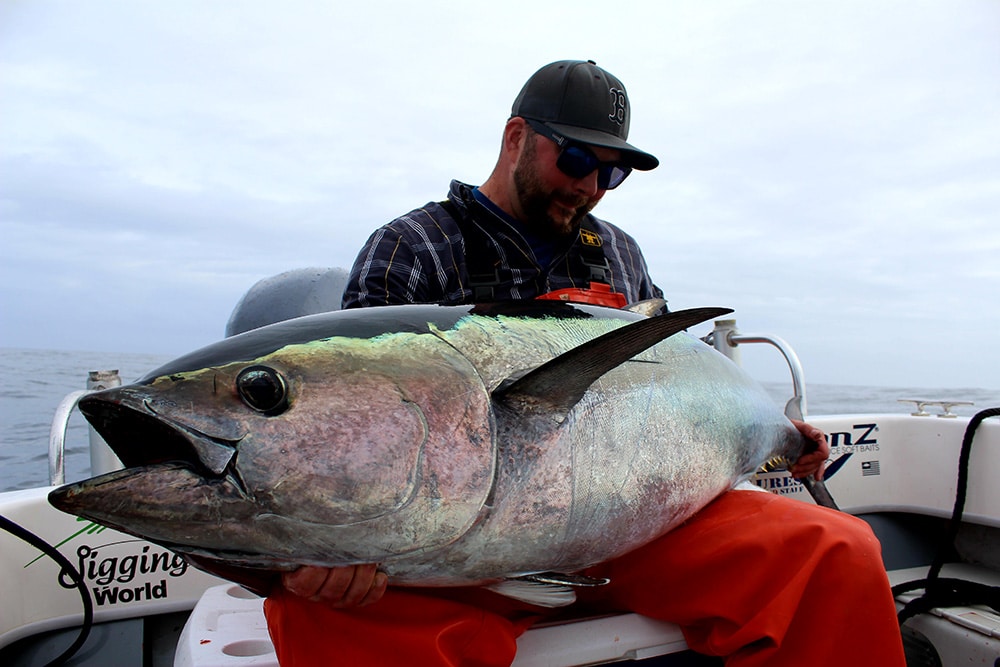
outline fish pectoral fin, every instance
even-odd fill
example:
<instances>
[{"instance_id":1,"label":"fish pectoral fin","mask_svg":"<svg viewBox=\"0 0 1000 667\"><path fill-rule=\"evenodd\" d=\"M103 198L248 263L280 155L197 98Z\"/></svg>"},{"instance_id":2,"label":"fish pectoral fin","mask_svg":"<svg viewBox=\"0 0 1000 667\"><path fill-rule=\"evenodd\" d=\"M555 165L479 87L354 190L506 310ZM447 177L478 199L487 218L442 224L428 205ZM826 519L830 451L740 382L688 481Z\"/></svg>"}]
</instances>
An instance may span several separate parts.
<instances>
[{"instance_id":1,"label":"fish pectoral fin","mask_svg":"<svg viewBox=\"0 0 1000 667\"><path fill-rule=\"evenodd\" d=\"M576 595L572 587L541 583L519 579L510 579L485 587L500 595L538 606L552 608L567 606L576 601Z\"/></svg>"},{"instance_id":2,"label":"fish pectoral fin","mask_svg":"<svg viewBox=\"0 0 1000 667\"><path fill-rule=\"evenodd\" d=\"M501 384L493 393L494 398L524 413L552 415L559 422L566 415L598 378L659 342L696 324L732 312L726 308L694 308L635 321L590 340L556 357L516 379Z\"/></svg>"},{"instance_id":3,"label":"fish pectoral fin","mask_svg":"<svg viewBox=\"0 0 1000 667\"><path fill-rule=\"evenodd\" d=\"M552 608L570 605L577 599L574 587L593 587L607 584L611 580L580 575L546 572L506 580L486 587L496 593L534 605Z\"/></svg>"}]
</instances>

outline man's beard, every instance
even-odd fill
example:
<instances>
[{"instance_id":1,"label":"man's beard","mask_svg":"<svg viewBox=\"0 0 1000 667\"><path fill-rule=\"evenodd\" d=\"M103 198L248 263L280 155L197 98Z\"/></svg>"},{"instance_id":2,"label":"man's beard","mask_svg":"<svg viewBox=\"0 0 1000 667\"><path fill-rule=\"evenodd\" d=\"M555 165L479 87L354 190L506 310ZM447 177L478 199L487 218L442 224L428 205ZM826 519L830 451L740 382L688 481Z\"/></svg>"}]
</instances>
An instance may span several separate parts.
<instances>
[{"instance_id":1,"label":"man's beard","mask_svg":"<svg viewBox=\"0 0 1000 667\"><path fill-rule=\"evenodd\" d=\"M575 207L575 213L569 221L557 220L550 215L549 210L557 193L546 191L536 170L536 153L533 141L529 141L520 155L513 174L514 186L520 203L524 221L535 233L552 238L563 238L577 231L581 220L594 206L587 197L577 197L575 202L572 194L560 199L564 203L569 203Z\"/></svg>"}]
</instances>

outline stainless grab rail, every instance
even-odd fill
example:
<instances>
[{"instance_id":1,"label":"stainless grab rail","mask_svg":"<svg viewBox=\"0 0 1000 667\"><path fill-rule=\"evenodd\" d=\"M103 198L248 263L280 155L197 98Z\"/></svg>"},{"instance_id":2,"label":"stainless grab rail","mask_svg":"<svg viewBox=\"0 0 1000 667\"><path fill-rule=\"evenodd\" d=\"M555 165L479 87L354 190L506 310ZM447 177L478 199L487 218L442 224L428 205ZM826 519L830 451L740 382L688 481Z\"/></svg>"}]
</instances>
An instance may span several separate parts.
<instances>
[{"instance_id":1,"label":"stainless grab rail","mask_svg":"<svg viewBox=\"0 0 1000 667\"><path fill-rule=\"evenodd\" d=\"M117 370L109 371L92 371L88 373L87 389L72 392L64 397L57 407L50 428L48 459L49 467L49 484L53 486L65 484L65 439L70 417L80 400L90 393L121 385L121 379ZM122 464L95 430L89 427L91 473L95 475L121 468Z\"/></svg>"},{"instance_id":2,"label":"stainless grab rail","mask_svg":"<svg viewBox=\"0 0 1000 667\"><path fill-rule=\"evenodd\" d=\"M715 322L715 328L703 340L740 365L738 345L753 343L767 343L775 347L782 353L791 372L793 388L793 396L785 405L785 415L792 419L804 420L807 413L806 393L803 369L796 354L789 344L779 337L765 334L742 334L738 331L735 320L720 320Z\"/></svg>"},{"instance_id":3,"label":"stainless grab rail","mask_svg":"<svg viewBox=\"0 0 1000 667\"><path fill-rule=\"evenodd\" d=\"M50 429L48 458L49 468L49 484L53 486L65 484L65 438L70 416L81 398L94 391L92 390L77 390L64 397L56 409Z\"/></svg>"}]
</instances>

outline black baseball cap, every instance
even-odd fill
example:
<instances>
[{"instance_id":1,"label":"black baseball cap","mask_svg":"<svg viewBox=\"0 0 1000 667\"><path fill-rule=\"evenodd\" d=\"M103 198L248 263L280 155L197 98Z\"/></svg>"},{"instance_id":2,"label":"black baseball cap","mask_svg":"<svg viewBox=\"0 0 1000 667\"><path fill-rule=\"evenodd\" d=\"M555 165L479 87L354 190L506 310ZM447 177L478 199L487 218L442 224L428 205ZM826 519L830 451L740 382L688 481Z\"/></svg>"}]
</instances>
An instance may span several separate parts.
<instances>
[{"instance_id":1,"label":"black baseball cap","mask_svg":"<svg viewBox=\"0 0 1000 667\"><path fill-rule=\"evenodd\" d=\"M651 170L660 163L657 158L627 143L631 112L625 88L619 79L596 65L594 61L565 60L552 63L541 68L528 80L513 103L511 115L542 122L556 133L582 143L621 150L626 165L639 170Z\"/></svg>"}]
</instances>

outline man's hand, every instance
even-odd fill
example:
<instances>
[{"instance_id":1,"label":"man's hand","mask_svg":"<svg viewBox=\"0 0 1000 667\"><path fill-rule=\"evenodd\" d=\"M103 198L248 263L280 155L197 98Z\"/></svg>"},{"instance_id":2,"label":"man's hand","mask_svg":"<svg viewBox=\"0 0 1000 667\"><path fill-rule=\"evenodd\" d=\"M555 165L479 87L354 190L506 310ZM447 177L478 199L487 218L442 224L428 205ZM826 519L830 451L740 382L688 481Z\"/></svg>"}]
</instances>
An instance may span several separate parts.
<instances>
[{"instance_id":1,"label":"man's hand","mask_svg":"<svg viewBox=\"0 0 1000 667\"><path fill-rule=\"evenodd\" d=\"M830 447L825 435L821 430L804 422L796 420L791 420L794 426L808 439L812 441L813 447L808 446L803 454L789 469L793 477L798 478L813 476L818 480L822 479L825 461L829 458Z\"/></svg>"},{"instance_id":2,"label":"man's hand","mask_svg":"<svg viewBox=\"0 0 1000 667\"><path fill-rule=\"evenodd\" d=\"M330 568L303 566L294 571L282 574L281 581L285 589L294 594L336 609L347 609L369 605L381 599L388 584L388 577L384 572L378 571L376 563L361 565Z\"/></svg>"}]
</instances>

